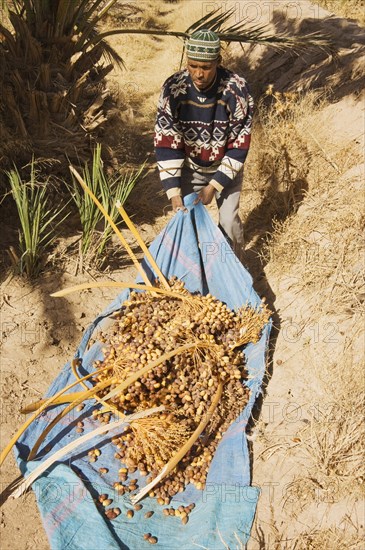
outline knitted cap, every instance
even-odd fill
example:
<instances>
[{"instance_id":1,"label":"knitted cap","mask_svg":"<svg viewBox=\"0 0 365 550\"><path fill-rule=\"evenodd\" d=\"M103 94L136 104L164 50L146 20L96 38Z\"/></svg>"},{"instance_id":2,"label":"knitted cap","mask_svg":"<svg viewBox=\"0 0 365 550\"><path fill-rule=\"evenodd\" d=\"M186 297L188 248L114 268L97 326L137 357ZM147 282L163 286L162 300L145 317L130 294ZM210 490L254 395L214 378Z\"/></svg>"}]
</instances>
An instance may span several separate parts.
<instances>
[{"instance_id":1,"label":"knitted cap","mask_svg":"<svg viewBox=\"0 0 365 550\"><path fill-rule=\"evenodd\" d=\"M187 52L187 58L199 61L212 61L217 59L220 53L220 41L218 36L215 32L208 29L203 29L196 31L189 37L186 48Z\"/></svg>"}]
</instances>

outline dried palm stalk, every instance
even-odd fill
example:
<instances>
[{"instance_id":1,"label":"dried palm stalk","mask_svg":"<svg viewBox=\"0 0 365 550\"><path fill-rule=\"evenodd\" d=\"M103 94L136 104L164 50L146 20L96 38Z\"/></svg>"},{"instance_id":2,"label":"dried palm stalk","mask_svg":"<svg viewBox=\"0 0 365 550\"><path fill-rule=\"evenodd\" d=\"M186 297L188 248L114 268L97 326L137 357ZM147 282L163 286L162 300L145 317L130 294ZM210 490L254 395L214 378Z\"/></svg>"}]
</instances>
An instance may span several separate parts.
<instances>
[{"instance_id":1,"label":"dried palm stalk","mask_svg":"<svg viewBox=\"0 0 365 550\"><path fill-rule=\"evenodd\" d=\"M133 223L127 214L120 201L117 201L116 206L117 210L122 216L127 226L132 232L145 255L155 272L157 276L165 288L165 289L169 290L170 289L169 285L157 264Z\"/></svg>"},{"instance_id":2,"label":"dried palm stalk","mask_svg":"<svg viewBox=\"0 0 365 550\"><path fill-rule=\"evenodd\" d=\"M121 428L122 426L127 424L135 419L142 418L160 411L164 409L161 407L150 410L142 411L131 416L127 419L121 419L115 422L111 425L104 425L73 441L52 455L38 466L25 480L20 482L17 487L10 496L14 498L18 498L31 486L33 482L52 466L56 462L60 460L65 456L73 451L77 448L84 445L96 437L117 428Z\"/></svg>"},{"instance_id":3,"label":"dried palm stalk","mask_svg":"<svg viewBox=\"0 0 365 550\"><path fill-rule=\"evenodd\" d=\"M115 380L112 377L99 383L94 387L85 391L82 395L64 408L49 424L44 430L37 440L30 452L27 460L31 460L35 458L40 446L47 436L52 429L72 410L78 405L82 403L87 399L94 396L99 391L113 384ZM80 383L78 379L76 383Z\"/></svg>"},{"instance_id":4,"label":"dried palm stalk","mask_svg":"<svg viewBox=\"0 0 365 550\"><path fill-rule=\"evenodd\" d=\"M62 389L53 396L45 400L34 413L21 427L14 435L10 441L2 452L0 456L0 467L7 456L20 437L35 419L47 408L58 402L59 397L66 393L66 392L74 387L79 384L80 380L85 380L91 378L96 373L89 373L89 374L74 382ZM83 401L87 400L90 397L86 395L85 396L86 392L80 392L76 394L76 399L73 394L67 395L67 401L78 404Z\"/></svg>"},{"instance_id":5,"label":"dried palm stalk","mask_svg":"<svg viewBox=\"0 0 365 550\"><path fill-rule=\"evenodd\" d=\"M57 398L53 399L52 403L47 406L53 406L68 403L73 401L85 393L82 391L78 392L75 392L71 394L62 395ZM49 400L45 399L42 399L38 401L30 404L22 408L20 411L21 414L28 414L36 411Z\"/></svg>"}]
</instances>

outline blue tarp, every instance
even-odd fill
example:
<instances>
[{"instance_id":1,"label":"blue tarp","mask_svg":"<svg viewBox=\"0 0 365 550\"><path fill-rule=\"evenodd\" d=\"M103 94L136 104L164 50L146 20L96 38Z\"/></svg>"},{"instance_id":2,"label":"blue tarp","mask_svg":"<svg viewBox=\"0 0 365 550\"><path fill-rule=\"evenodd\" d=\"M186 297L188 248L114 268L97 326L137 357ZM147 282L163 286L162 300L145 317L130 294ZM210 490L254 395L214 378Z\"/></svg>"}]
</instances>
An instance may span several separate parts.
<instances>
[{"instance_id":1,"label":"blue tarp","mask_svg":"<svg viewBox=\"0 0 365 550\"><path fill-rule=\"evenodd\" d=\"M178 517L165 517L162 512L163 507L149 497L142 501L143 509L131 519L126 518L126 512L131 506L128 495L120 496L113 490L113 483L118 480L119 461L114 458L116 448L110 444L111 432L99 438L93 445L101 450L101 455L96 463L89 463L87 452L90 448L80 449L77 454L55 465L32 485L52 550L102 550L121 549L140 550L151 547L143 538L144 533L150 533L158 538L158 547L165 550L191 550L195 548L205 548L210 550L243 548L249 537L259 495L259 488L251 486L249 457L245 429L256 398L259 394L265 370L265 357L270 329L268 322L259 342L245 347L249 377L248 384L251 391L249 403L226 433L218 447L209 471L205 491L198 491L192 484L172 499L170 506L186 505L194 502L196 505L185 526ZM189 212L178 212L149 248L166 278L176 276L183 281L190 292L211 293L234 310L246 303L256 307L261 303L252 286L252 278L236 257L202 204L193 205L194 194L184 199ZM82 359L81 375L90 372L96 359L102 359L101 343L96 339L99 331L111 324L110 314L119 309L130 293L127 289L119 295L85 332L75 356ZM43 446L57 450L79 436L75 431L76 422L83 419L85 432L100 426L89 413L96 405L90 400L81 412L73 411L50 432ZM44 412L28 429L17 446L17 458L24 476L38 465L38 461L24 462L29 450L50 420L61 411L61 405ZM94 501L100 493L106 493L123 512L113 521L107 520ZM67 363L46 394L52 395L75 380ZM144 267L152 279L156 276L144 259ZM100 475L99 467L106 467L110 471L105 475ZM155 512L150 519L144 518L144 513L150 510ZM97 341L89 346L91 336ZM73 391L80 391L81 387L77 385Z\"/></svg>"}]
</instances>

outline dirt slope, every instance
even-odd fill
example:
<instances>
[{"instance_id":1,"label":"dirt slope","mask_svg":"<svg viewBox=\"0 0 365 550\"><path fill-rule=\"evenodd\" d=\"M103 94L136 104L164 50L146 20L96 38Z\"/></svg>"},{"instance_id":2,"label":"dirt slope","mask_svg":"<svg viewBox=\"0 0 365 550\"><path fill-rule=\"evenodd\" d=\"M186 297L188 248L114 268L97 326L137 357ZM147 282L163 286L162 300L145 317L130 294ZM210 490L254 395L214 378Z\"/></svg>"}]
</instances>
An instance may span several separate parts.
<instances>
[{"instance_id":1,"label":"dirt slope","mask_svg":"<svg viewBox=\"0 0 365 550\"><path fill-rule=\"evenodd\" d=\"M289 27L294 31L326 30L334 36L339 49L338 57L333 61L314 51L298 57L279 54L263 47L232 48L225 54L227 65L246 75L257 99L271 83L280 91L308 92L315 90L330 97L322 109L305 113L301 130L306 139L308 166L302 200L276 233L272 225L272 210L261 208L266 191L265 184L259 181L258 159L266 157L257 138L250 153L241 208L248 240L247 267L252 274L257 292L266 297L274 313L274 328L264 395L258 404L250 432L253 466L253 484L260 486L262 491L249 549L319 548L326 550L349 547L360 548L364 522L364 504L359 490L360 482L342 459L335 442L348 437L349 427L339 428L337 414L340 404L363 387L361 365L363 354L363 292L359 273L363 270L363 256L356 239L363 226L360 207L364 202L363 187L364 108L362 59L364 55L365 31L353 22L333 17L306 0L284 6L274 12L268 3L260 3L254 12L252 2L232 3L238 6L235 17L250 16L255 22L270 23L275 30L282 30L285 16L291 17ZM64 271L47 272L34 287L11 276L3 279L1 301L1 391L2 413L1 444L2 449L23 419L18 412L21 406L39 398L65 362L70 359L85 327L115 294L98 291L74 295L56 303L48 296L51 291L90 278L75 274L75 261L70 258L63 263ZM179 66L181 46L174 38L135 37L113 38L113 45L119 48L128 66L127 73L114 72L111 84L130 105L124 111L126 124L131 123L131 147L151 150L153 118L160 85ZM1 549L49 548L33 496L32 492L19 501L7 501L1 509ZM172 215L162 210L168 203L156 193L161 188L154 168L139 193L137 217L148 243ZM151 23L183 29L207 10L207 2L144 2ZM19 474L11 456L2 472L2 490ZM132 268L124 268L107 275L114 280L130 280L135 276ZM268 236L272 239L268 252L264 244ZM347 453L358 443L349 441ZM67 241L59 243L67 254ZM132 126L139 131L133 137Z\"/></svg>"}]
</instances>

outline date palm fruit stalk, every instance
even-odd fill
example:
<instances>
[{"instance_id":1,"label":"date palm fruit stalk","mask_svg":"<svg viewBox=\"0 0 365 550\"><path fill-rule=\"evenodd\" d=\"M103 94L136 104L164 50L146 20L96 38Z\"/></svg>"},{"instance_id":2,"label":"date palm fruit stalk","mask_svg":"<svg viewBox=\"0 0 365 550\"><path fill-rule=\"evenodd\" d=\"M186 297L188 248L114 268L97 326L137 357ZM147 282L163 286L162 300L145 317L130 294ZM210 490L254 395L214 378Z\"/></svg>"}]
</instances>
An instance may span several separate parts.
<instances>
[{"instance_id":1,"label":"date palm fruit stalk","mask_svg":"<svg viewBox=\"0 0 365 550\"><path fill-rule=\"evenodd\" d=\"M75 360L71 365L76 381L53 397L43 402L2 454L2 461L16 440L36 417L70 388L91 377L94 386L78 393L46 428L30 451L29 459L35 458L45 438L61 419L86 399L94 398L105 407L116 412L121 422L130 418L129 427L112 440L118 449L117 456L132 472L138 468L142 476L147 476L145 489L133 497L135 502L147 494L165 502L191 482L200 490L204 487L208 470L216 448L224 433L246 404L249 396L249 389L242 383L247 377L244 356L240 347L249 342L257 342L264 326L269 318L269 312L264 303L256 310L245 306L234 312L213 296L188 293L183 282L174 277L168 282L150 257L150 262L159 276L156 286L152 286L144 275L145 285L134 285L139 291L142 287L146 292L132 292L119 311L114 313L115 323L102 337L104 360L95 362L95 371L80 379ZM120 208L120 212L140 244L141 238L124 211ZM130 248L126 247L140 274L144 272ZM132 415L159 409L147 418L137 419ZM111 419L104 409L95 413L100 420ZM74 173L81 185L86 185L73 168ZM125 246L125 240L118 229L118 235Z\"/></svg>"},{"instance_id":2,"label":"date palm fruit stalk","mask_svg":"<svg viewBox=\"0 0 365 550\"><path fill-rule=\"evenodd\" d=\"M270 314L264 304L259 311L245 306L234 313L224 304L212 296L190 295L197 306L191 308L190 303L165 295L154 296L150 293L132 292L129 299L124 302L115 324L102 336L104 360L95 363L95 367L104 369L95 378L99 383L111 376L118 380L114 387L99 393L106 403L112 403L127 415L159 405L164 405L166 412L130 424L129 428L113 440L117 447L117 458L129 469L139 469L141 475L148 477L146 488L132 498L134 503L151 491L162 502L181 491L190 481L199 489L204 487L207 473L216 448L223 434L244 408L250 393L242 383L247 377L244 357L239 347L250 342L257 342ZM143 366L171 351L171 356L126 387L125 381ZM169 282L172 291L176 294L186 289L181 281L173 277ZM184 353L174 354L174 350L181 349L185 346ZM186 342L197 346L187 347ZM215 402L213 409L208 408Z\"/></svg>"}]
</instances>

